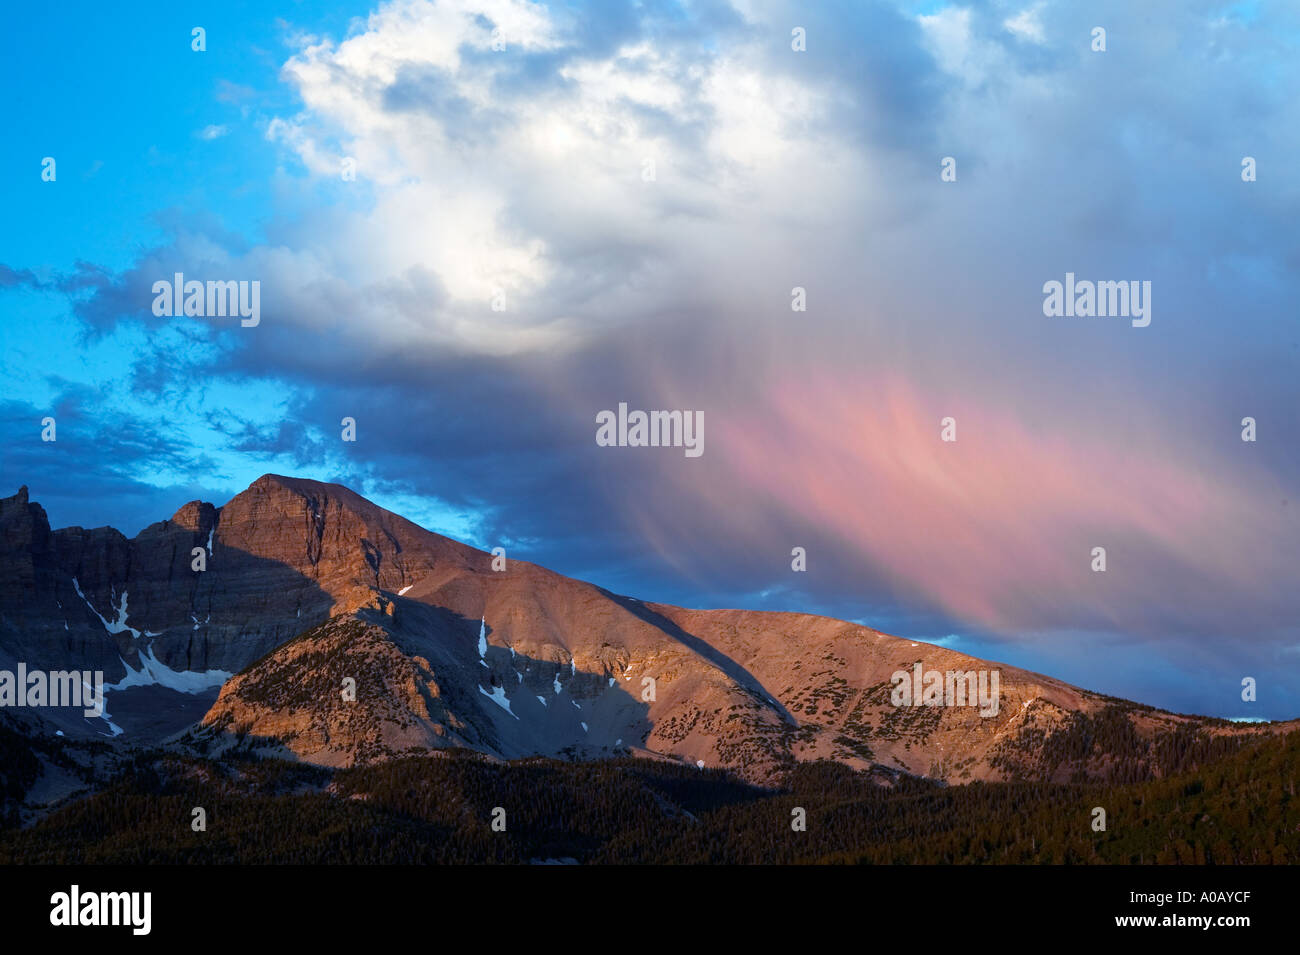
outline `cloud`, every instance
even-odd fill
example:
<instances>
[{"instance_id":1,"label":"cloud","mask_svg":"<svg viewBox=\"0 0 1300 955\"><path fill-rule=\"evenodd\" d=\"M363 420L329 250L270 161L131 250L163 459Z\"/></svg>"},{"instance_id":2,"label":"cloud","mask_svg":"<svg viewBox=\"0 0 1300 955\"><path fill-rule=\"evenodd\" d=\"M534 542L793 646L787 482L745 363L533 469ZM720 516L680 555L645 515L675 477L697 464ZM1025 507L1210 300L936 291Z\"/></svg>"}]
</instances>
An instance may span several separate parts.
<instances>
[{"instance_id":1,"label":"cloud","mask_svg":"<svg viewBox=\"0 0 1300 955\"><path fill-rule=\"evenodd\" d=\"M229 128L224 125L217 125L211 124L206 126L196 134L198 138L207 141L212 141L226 136L229 132Z\"/></svg>"},{"instance_id":2,"label":"cloud","mask_svg":"<svg viewBox=\"0 0 1300 955\"><path fill-rule=\"evenodd\" d=\"M233 105L241 105L258 97L258 91L251 87L236 83L226 79L220 79L217 84L215 98L220 102Z\"/></svg>"},{"instance_id":3,"label":"cloud","mask_svg":"<svg viewBox=\"0 0 1300 955\"><path fill-rule=\"evenodd\" d=\"M925 595L959 618L1005 634L1068 625L1123 632L1145 638L1174 631L1226 632L1247 615L1262 629L1284 634L1298 607L1282 569L1300 558L1300 538L1279 530L1297 525L1295 510L1281 503L1287 492L1279 478L1245 462L1211 461L1203 448L1177 441L1174 434L1139 422L1119 442L1113 429L1064 411L1047 431L1026 425L1013 408L1001 407L955 383L923 395L908 381L882 370L868 384L793 372L770 383L769 399L714 438L727 473L710 488L709 507L730 517L734 534L743 535L760 500L777 501L806 527L824 530L897 586ZM940 441L940 422L947 411L957 420L957 441ZM1093 547L1105 546L1109 564L1104 575L1092 569ZM1150 600L1152 592L1177 596L1176 606Z\"/></svg>"},{"instance_id":4,"label":"cloud","mask_svg":"<svg viewBox=\"0 0 1300 955\"><path fill-rule=\"evenodd\" d=\"M1039 17L1043 4L1039 3L1025 8L1013 17L1006 19L1003 24L1007 30L1021 39L1040 44L1044 43L1046 38Z\"/></svg>"},{"instance_id":5,"label":"cloud","mask_svg":"<svg viewBox=\"0 0 1300 955\"><path fill-rule=\"evenodd\" d=\"M770 69L768 63L797 55L770 51L771 33L727 22L719 45L655 43L648 24L625 42L592 52L581 47L582 28L525 3L399 3L382 4L363 30L338 44L313 40L289 60L282 73L304 101L303 112L271 122L268 137L293 151L313 175L339 184L345 161L353 161L359 187L371 189L372 203L347 215L330 234L347 238L312 252L333 273L351 275L375 347L448 346L497 355L576 347L609 329L701 304L700 287L729 251L771 224L773 208L796 235L832 227L865 181L877 178L836 126L860 94L880 105L892 95L882 84L868 90L822 70ZM912 119L898 109L890 128L903 129Z\"/></svg>"},{"instance_id":6,"label":"cloud","mask_svg":"<svg viewBox=\"0 0 1300 955\"><path fill-rule=\"evenodd\" d=\"M38 279L30 269L15 269L0 263L0 288L12 288L22 286L36 287L39 283Z\"/></svg>"}]
</instances>

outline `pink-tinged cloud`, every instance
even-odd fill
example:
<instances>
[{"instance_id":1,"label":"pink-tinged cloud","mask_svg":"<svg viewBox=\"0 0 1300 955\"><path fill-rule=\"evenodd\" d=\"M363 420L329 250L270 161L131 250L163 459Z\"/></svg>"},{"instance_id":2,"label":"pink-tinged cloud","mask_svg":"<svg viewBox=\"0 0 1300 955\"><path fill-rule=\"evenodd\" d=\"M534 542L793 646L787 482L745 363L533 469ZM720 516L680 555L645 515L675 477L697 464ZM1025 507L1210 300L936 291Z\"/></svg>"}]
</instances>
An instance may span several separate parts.
<instances>
[{"instance_id":1,"label":"pink-tinged cloud","mask_svg":"<svg viewBox=\"0 0 1300 955\"><path fill-rule=\"evenodd\" d=\"M1206 630L1236 626L1247 612L1253 625L1282 627L1295 608L1290 584L1296 551L1293 519L1284 530L1275 480L1251 468L1248 444L1239 459L1224 458L1224 446L1197 448L1176 442L1156 423L1129 421L1123 435L1110 434L1081 408L1050 433L1033 432L1014 408L999 406L974 391L953 387L946 395L923 395L899 376L833 375L784 376L770 383L765 401L710 427L707 453L725 472L704 483L692 478L690 468L674 469L738 535L755 531L756 515L781 515L783 527L807 527L809 538L838 539L865 567L852 569L892 583L899 593L934 604L965 620L1007 633L1040 628L1101 628L1137 635L1167 632L1170 624L1191 619ZM956 442L940 441L941 417L956 418ZM1091 550L1106 547L1108 572L1093 572Z\"/></svg>"}]
</instances>

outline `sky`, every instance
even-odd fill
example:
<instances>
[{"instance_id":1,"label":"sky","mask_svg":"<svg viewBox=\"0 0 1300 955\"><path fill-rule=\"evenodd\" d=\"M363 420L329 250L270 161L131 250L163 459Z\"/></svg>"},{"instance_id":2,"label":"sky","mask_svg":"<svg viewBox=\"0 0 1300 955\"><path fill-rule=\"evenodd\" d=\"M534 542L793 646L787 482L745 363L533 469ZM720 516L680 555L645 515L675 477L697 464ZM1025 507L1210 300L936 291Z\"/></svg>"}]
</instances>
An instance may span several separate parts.
<instances>
[{"instance_id":1,"label":"sky","mask_svg":"<svg viewBox=\"0 0 1300 955\"><path fill-rule=\"evenodd\" d=\"M57 526L114 526L131 535L195 498L221 504L268 471L339 482L430 529L631 595L688 606L791 610L837 616L1180 712L1269 720L1300 717L1300 384L1300 216L1299 8L1284 2L755 2L529 3L516 0L317 2L163 5L145 17L86 2L32 9L0 36L7 100L0 170L6 216L0 230L0 495L26 484ZM189 279L259 282L261 320L155 314L153 284L181 272ZM702 415L705 451L597 445L596 415L630 407ZM1150 283L1148 318L1045 315L1045 284L1077 280ZM1243 678L1258 681L1258 700L1241 700ZM42 441L43 418L55 418L57 440Z\"/></svg>"}]
</instances>

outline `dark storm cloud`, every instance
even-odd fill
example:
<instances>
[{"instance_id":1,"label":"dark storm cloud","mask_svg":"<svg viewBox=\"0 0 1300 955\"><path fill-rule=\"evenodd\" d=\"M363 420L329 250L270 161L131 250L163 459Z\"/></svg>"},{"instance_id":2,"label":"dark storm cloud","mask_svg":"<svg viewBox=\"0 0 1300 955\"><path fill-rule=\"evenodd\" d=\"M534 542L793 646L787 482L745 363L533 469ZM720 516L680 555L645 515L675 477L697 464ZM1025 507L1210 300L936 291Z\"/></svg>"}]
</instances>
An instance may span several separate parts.
<instances>
[{"instance_id":1,"label":"dark storm cloud","mask_svg":"<svg viewBox=\"0 0 1300 955\"><path fill-rule=\"evenodd\" d=\"M20 401L9 400L0 405L0 436L5 450L0 462L0 494L11 495L22 485L29 486L31 500L45 507L52 526L113 526L130 537L150 523L169 518L182 503L211 494L201 478L212 464L173 433L129 416L104 411L104 395L97 390L55 381L60 393L49 407L39 408ZM194 476L163 488L148 479L161 471ZM42 441L42 420L54 417L56 441Z\"/></svg>"}]
</instances>

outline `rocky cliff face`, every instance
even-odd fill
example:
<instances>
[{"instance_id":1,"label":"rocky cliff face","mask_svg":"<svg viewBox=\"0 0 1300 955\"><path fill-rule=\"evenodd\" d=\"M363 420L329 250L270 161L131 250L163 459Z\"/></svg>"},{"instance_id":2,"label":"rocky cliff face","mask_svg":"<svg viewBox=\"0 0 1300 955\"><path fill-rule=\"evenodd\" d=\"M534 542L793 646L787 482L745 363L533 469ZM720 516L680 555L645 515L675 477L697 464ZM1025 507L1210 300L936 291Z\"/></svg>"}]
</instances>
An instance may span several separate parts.
<instances>
[{"instance_id":1,"label":"rocky cliff face","mask_svg":"<svg viewBox=\"0 0 1300 955\"><path fill-rule=\"evenodd\" d=\"M337 766L448 746L465 746L506 759L533 754L593 757L627 750L735 770L753 780L770 780L797 760L829 758L863 769L877 764L949 780L1157 774L1220 742L1286 727L1255 729L1163 713L1089 693L1056 680L840 621L806 614L691 610L637 601L517 560L496 571L490 555L421 529L338 485L267 475L220 508L194 501L131 540L108 528L50 530L43 511L22 491L0 505L0 656L48 668L104 669L108 678L183 684L200 670L236 673L187 742L213 752L240 745ZM920 664L923 670L1000 671L998 710L984 716L971 706L897 707L890 701L890 674ZM196 547L206 569L193 569Z\"/></svg>"},{"instance_id":2,"label":"rocky cliff face","mask_svg":"<svg viewBox=\"0 0 1300 955\"><path fill-rule=\"evenodd\" d=\"M337 613L366 603L374 588L402 589L410 574L429 572L434 565L461 566L473 551L421 529L338 486L267 475L221 508L197 501L182 506L171 519L153 524L131 540L111 528L50 530L43 508L28 501L26 488L0 502L0 646L35 665L103 669L108 679L120 679L139 665L143 651L177 671L235 671L291 637Z\"/></svg>"},{"instance_id":3,"label":"rocky cliff face","mask_svg":"<svg viewBox=\"0 0 1300 955\"><path fill-rule=\"evenodd\" d=\"M72 661L85 661L77 666L125 675L120 656L131 652L130 643L95 616L78 593L78 574L107 582L124 578L129 556L129 542L120 534L108 528L90 531L75 527L52 533L43 508L29 501L26 486L13 497L0 499L0 658L10 662L22 660L32 667L52 668L73 665ZM112 606L111 583L106 583L103 607Z\"/></svg>"}]
</instances>

